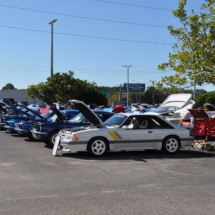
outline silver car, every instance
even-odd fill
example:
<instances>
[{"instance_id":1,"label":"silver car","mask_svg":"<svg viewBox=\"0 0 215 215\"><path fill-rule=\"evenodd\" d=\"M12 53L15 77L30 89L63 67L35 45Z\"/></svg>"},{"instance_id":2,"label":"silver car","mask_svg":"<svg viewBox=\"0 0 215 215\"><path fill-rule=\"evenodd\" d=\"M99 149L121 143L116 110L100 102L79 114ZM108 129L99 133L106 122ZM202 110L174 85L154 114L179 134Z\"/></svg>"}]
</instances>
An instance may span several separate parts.
<instances>
[{"instance_id":1,"label":"silver car","mask_svg":"<svg viewBox=\"0 0 215 215\"><path fill-rule=\"evenodd\" d=\"M76 100L72 100L69 102L78 109L93 125L84 128L80 127L62 130L60 131L58 136L56 139L52 154L55 155L59 149L72 152L85 151L95 156L102 156L108 151L134 150L155 149L160 149L169 154L176 154L180 148L192 145L194 137L190 136L190 131L184 128L179 127L166 120L158 115L151 113L119 113L114 115L103 123L84 103Z\"/></svg>"}]
</instances>

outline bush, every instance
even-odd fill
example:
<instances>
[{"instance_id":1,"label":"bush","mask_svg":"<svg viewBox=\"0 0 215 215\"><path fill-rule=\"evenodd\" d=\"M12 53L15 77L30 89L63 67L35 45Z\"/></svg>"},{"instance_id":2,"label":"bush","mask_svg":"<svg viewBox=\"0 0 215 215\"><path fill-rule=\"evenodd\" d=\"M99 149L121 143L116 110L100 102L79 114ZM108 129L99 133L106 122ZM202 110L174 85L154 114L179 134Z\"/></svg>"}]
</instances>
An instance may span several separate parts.
<instances>
[{"instance_id":1,"label":"bush","mask_svg":"<svg viewBox=\"0 0 215 215\"><path fill-rule=\"evenodd\" d=\"M195 103L195 106L197 107L201 107L204 105L202 104L209 103L213 105L215 104L215 91L210 91L212 92L208 92L200 95L194 99Z\"/></svg>"}]
</instances>

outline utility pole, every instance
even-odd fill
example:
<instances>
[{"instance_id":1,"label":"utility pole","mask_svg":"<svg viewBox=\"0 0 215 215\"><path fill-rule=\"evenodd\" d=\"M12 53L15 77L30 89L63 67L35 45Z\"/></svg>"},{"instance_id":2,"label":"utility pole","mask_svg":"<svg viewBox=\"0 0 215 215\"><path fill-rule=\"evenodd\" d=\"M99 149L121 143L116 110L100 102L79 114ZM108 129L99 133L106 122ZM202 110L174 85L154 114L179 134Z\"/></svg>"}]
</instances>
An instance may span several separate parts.
<instances>
[{"instance_id":1,"label":"utility pole","mask_svg":"<svg viewBox=\"0 0 215 215\"><path fill-rule=\"evenodd\" d=\"M153 106L154 104L154 91L155 93L154 84L156 83L155 79L153 82L153 80L149 81L152 82L153 86Z\"/></svg>"},{"instance_id":2,"label":"utility pole","mask_svg":"<svg viewBox=\"0 0 215 215\"><path fill-rule=\"evenodd\" d=\"M132 65L127 65L129 66L124 65L126 66L121 66L123 67L127 67L127 107L129 106L129 67L132 67Z\"/></svg>"},{"instance_id":3,"label":"utility pole","mask_svg":"<svg viewBox=\"0 0 215 215\"><path fill-rule=\"evenodd\" d=\"M48 24L52 25L51 26L51 58L50 73L50 78L53 74L53 23L57 21L57 19L53 19L53 20L47 23Z\"/></svg>"}]
</instances>

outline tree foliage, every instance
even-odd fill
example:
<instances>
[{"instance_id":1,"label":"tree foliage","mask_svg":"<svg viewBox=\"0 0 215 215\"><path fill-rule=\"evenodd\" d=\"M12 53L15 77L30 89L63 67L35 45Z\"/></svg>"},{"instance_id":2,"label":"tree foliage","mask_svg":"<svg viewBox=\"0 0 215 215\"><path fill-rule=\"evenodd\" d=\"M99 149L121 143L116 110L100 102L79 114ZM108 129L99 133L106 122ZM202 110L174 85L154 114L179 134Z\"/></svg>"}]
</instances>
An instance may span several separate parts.
<instances>
[{"instance_id":1,"label":"tree foliage","mask_svg":"<svg viewBox=\"0 0 215 215\"><path fill-rule=\"evenodd\" d=\"M204 102L205 103L209 103L213 105L215 105L215 93L213 90L212 92L208 92L200 95L197 97L196 97L194 101L195 101L195 106L198 107L203 107Z\"/></svg>"},{"instance_id":2,"label":"tree foliage","mask_svg":"<svg viewBox=\"0 0 215 215\"><path fill-rule=\"evenodd\" d=\"M16 89L13 84L9 83L5 85L2 89L3 90L12 90Z\"/></svg>"},{"instance_id":3,"label":"tree foliage","mask_svg":"<svg viewBox=\"0 0 215 215\"><path fill-rule=\"evenodd\" d=\"M98 105L105 105L107 104L107 100L103 94L97 89L96 84L95 82L90 83L85 80L75 79L74 76L74 72L70 71L67 73L56 73L47 79L47 81L43 83L39 83L38 85L31 85L27 88L26 93L26 98L39 98L40 100L40 95L43 94L45 95L54 101L60 101L64 103L65 103L69 100L73 99L80 100L86 103L87 104L92 103Z\"/></svg>"},{"instance_id":4,"label":"tree foliage","mask_svg":"<svg viewBox=\"0 0 215 215\"><path fill-rule=\"evenodd\" d=\"M162 77L159 87L161 88L164 83L168 85L169 88L173 90L175 86L180 85L184 85L191 86L194 84L201 85L204 83L210 83L215 84L215 0L205 0L205 2L201 8L202 13L196 13L193 10L191 15L188 15L185 8L186 6L187 0L180 0L178 7L179 8L172 12L174 16L179 19L183 27L177 28L171 25L167 27L171 35L175 37L177 42L172 46L173 52L169 54L169 62L160 64L158 67L159 70L168 70L166 69L175 70L176 74L172 76L168 76Z\"/></svg>"}]
</instances>

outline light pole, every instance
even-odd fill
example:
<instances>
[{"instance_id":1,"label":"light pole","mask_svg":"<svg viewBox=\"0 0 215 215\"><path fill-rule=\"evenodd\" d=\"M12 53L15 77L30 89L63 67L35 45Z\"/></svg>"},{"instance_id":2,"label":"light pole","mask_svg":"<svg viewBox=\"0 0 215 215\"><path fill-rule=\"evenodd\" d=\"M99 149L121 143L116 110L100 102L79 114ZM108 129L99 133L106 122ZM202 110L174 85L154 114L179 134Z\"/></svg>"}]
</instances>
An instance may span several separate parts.
<instances>
[{"instance_id":1,"label":"light pole","mask_svg":"<svg viewBox=\"0 0 215 215\"><path fill-rule=\"evenodd\" d=\"M57 19L53 19L53 20L47 23L48 24L52 25L51 26L51 59L50 72L50 76L54 75L53 74L53 23L57 21Z\"/></svg>"},{"instance_id":2,"label":"light pole","mask_svg":"<svg viewBox=\"0 0 215 215\"><path fill-rule=\"evenodd\" d=\"M156 81L151 80L150 82L152 82L153 86L153 107L154 105L154 85Z\"/></svg>"},{"instance_id":3,"label":"light pole","mask_svg":"<svg viewBox=\"0 0 215 215\"><path fill-rule=\"evenodd\" d=\"M129 100L129 67L132 67L132 65L127 65L129 66L124 65L124 66L121 67L127 67L127 106L128 108Z\"/></svg>"}]
</instances>

